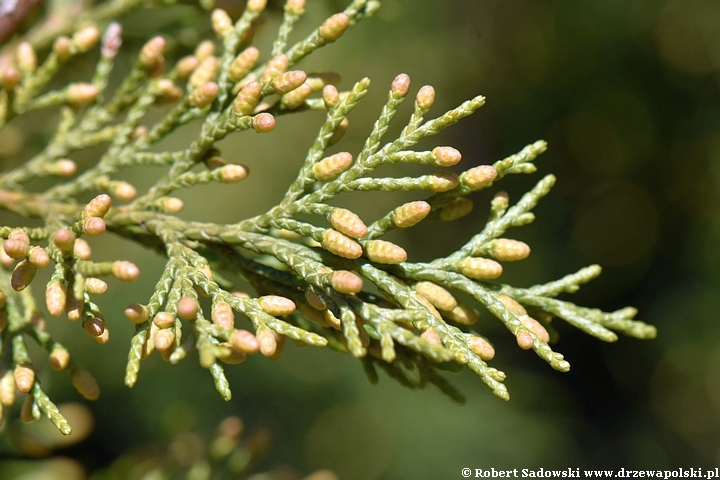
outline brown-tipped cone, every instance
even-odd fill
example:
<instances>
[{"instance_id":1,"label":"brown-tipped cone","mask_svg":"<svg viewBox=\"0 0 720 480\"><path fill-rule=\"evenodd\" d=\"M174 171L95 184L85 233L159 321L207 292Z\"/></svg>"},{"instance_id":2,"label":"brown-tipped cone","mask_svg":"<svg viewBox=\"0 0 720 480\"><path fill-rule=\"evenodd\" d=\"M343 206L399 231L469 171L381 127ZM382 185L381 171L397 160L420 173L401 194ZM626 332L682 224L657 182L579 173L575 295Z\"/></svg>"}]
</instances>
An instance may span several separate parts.
<instances>
[{"instance_id":1,"label":"brown-tipped cone","mask_svg":"<svg viewBox=\"0 0 720 480\"><path fill-rule=\"evenodd\" d=\"M298 88L306 81L307 77L306 73L300 69L283 73L279 75L272 80L272 84L276 94L284 95Z\"/></svg>"},{"instance_id":2,"label":"brown-tipped cone","mask_svg":"<svg viewBox=\"0 0 720 480\"><path fill-rule=\"evenodd\" d=\"M14 378L16 387L18 391L25 393L29 392L32 388L35 381L35 373L33 369L27 366L19 365L14 368L13 373Z\"/></svg>"},{"instance_id":3,"label":"brown-tipped cone","mask_svg":"<svg viewBox=\"0 0 720 480\"><path fill-rule=\"evenodd\" d=\"M118 279L122 281L132 281L136 280L139 276L140 272L137 266L131 262L123 261L116 261L113 265L112 271L114 276Z\"/></svg>"},{"instance_id":4,"label":"brown-tipped cone","mask_svg":"<svg viewBox=\"0 0 720 480\"><path fill-rule=\"evenodd\" d=\"M105 222L102 218L96 217L90 217L85 219L83 223L83 234L90 236L96 236L100 235L105 232L106 228Z\"/></svg>"},{"instance_id":5,"label":"brown-tipped cone","mask_svg":"<svg viewBox=\"0 0 720 480\"><path fill-rule=\"evenodd\" d=\"M30 247L30 240L27 234L23 230L16 229L11 232L7 240L3 244L4 252L10 257L14 259L23 259L28 256Z\"/></svg>"},{"instance_id":6,"label":"brown-tipped cone","mask_svg":"<svg viewBox=\"0 0 720 480\"><path fill-rule=\"evenodd\" d=\"M488 361L495 357L495 351L491 344L481 337L474 336L467 342L469 349L483 360Z\"/></svg>"},{"instance_id":7,"label":"brown-tipped cone","mask_svg":"<svg viewBox=\"0 0 720 480\"><path fill-rule=\"evenodd\" d=\"M230 33L234 30L232 20L226 11L218 8L214 10L211 15L211 22L213 29L218 36L222 37Z\"/></svg>"},{"instance_id":8,"label":"brown-tipped cone","mask_svg":"<svg viewBox=\"0 0 720 480\"><path fill-rule=\"evenodd\" d=\"M260 343L255 335L248 331L242 329L238 329L231 335L230 342L247 353L253 354L258 352L260 349Z\"/></svg>"},{"instance_id":9,"label":"brown-tipped cone","mask_svg":"<svg viewBox=\"0 0 720 480\"><path fill-rule=\"evenodd\" d=\"M333 272L331 279L331 285L338 293L350 294L359 293L363 287L363 281L361 277L352 272L344 270L340 270Z\"/></svg>"},{"instance_id":10,"label":"brown-tipped cone","mask_svg":"<svg viewBox=\"0 0 720 480\"><path fill-rule=\"evenodd\" d=\"M157 326L160 329L166 329L171 327L175 325L175 316L171 313L164 311L160 311L162 312L157 313L153 320L153 324Z\"/></svg>"},{"instance_id":11,"label":"brown-tipped cone","mask_svg":"<svg viewBox=\"0 0 720 480\"><path fill-rule=\"evenodd\" d=\"M37 271L37 268L31 264L28 260L23 260L16 265L12 273L11 280L11 287L16 291L21 291L28 287L34 278Z\"/></svg>"},{"instance_id":12,"label":"brown-tipped cone","mask_svg":"<svg viewBox=\"0 0 720 480\"><path fill-rule=\"evenodd\" d=\"M213 56L209 56L202 60L199 64L193 71L188 80L188 85L192 88L198 88L214 80L217 74L219 66L219 62L217 58Z\"/></svg>"},{"instance_id":13,"label":"brown-tipped cone","mask_svg":"<svg viewBox=\"0 0 720 480\"><path fill-rule=\"evenodd\" d=\"M433 148L432 152L435 157L435 164L439 166L447 167L456 165L461 161L462 157L461 153L456 149L452 147L445 146Z\"/></svg>"},{"instance_id":14,"label":"brown-tipped cone","mask_svg":"<svg viewBox=\"0 0 720 480\"><path fill-rule=\"evenodd\" d=\"M370 240L365 247L365 254L371 261L384 264L396 264L404 262L407 260L407 252L401 247L391 242L380 240Z\"/></svg>"},{"instance_id":15,"label":"brown-tipped cone","mask_svg":"<svg viewBox=\"0 0 720 480\"><path fill-rule=\"evenodd\" d=\"M99 398L100 390L96 380L89 371L83 369L79 369L72 372L71 377L71 381L74 387L82 396L88 400L95 400Z\"/></svg>"},{"instance_id":16,"label":"brown-tipped cone","mask_svg":"<svg viewBox=\"0 0 720 480\"><path fill-rule=\"evenodd\" d=\"M441 286L429 281L422 281L414 285L414 289L420 294L426 298L438 309L444 311L451 311L457 307L457 301L451 293Z\"/></svg>"},{"instance_id":17,"label":"brown-tipped cone","mask_svg":"<svg viewBox=\"0 0 720 480\"><path fill-rule=\"evenodd\" d=\"M276 124L275 119L273 115L269 113L260 113L253 118L253 128L256 132L261 133L266 133L270 132L274 129Z\"/></svg>"},{"instance_id":18,"label":"brown-tipped cone","mask_svg":"<svg viewBox=\"0 0 720 480\"><path fill-rule=\"evenodd\" d=\"M506 262L519 261L525 259L530 255L530 248L526 243L515 240L501 238L491 241L490 254L499 261L508 261Z\"/></svg>"},{"instance_id":19,"label":"brown-tipped cone","mask_svg":"<svg viewBox=\"0 0 720 480\"><path fill-rule=\"evenodd\" d=\"M195 320L197 316L199 310L199 306L197 300L193 298L189 297L184 297L178 302L177 307L177 313L180 318L186 320Z\"/></svg>"},{"instance_id":20,"label":"brown-tipped cone","mask_svg":"<svg viewBox=\"0 0 720 480\"><path fill-rule=\"evenodd\" d=\"M159 61L160 57L164 54L166 46L166 42L164 38L160 36L156 36L147 41L141 50L139 57L139 62L142 67L147 69L151 68Z\"/></svg>"},{"instance_id":21,"label":"brown-tipped cone","mask_svg":"<svg viewBox=\"0 0 720 480\"><path fill-rule=\"evenodd\" d=\"M413 226L423 220L431 211L431 207L426 201L417 201L404 204L396 208L393 212L392 220L395 225L400 228L407 228Z\"/></svg>"},{"instance_id":22,"label":"brown-tipped cone","mask_svg":"<svg viewBox=\"0 0 720 480\"><path fill-rule=\"evenodd\" d=\"M323 99L325 105L327 109L334 108L338 104L339 100L339 93L337 89L334 85L326 85L323 89L322 95Z\"/></svg>"},{"instance_id":23,"label":"brown-tipped cone","mask_svg":"<svg viewBox=\"0 0 720 480\"><path fill-rule=\"evenodd\" d=\"M214 324L220 327L228 329L234 328L234 315L231 305L225 302L220 301L212 305L211 318Z\"/></svg>"},{"instance_id":24,"label":"brown-tipped cone","mask_svg":"<svg viewBox=\"0 0 720 480\"><path fill-rule=\"evenodd\" d=\"M451 190L457 186L459 182L459 177L455 173L442 171L444 172L437 172L432 174L427 177L427 188L434 192L445 192Z\"/></svg>"},{"instance_id":25,"label":"brown-tipped cone","mask_svg":"<svg viewBox=\"0 0 720 480\"><path fill-rule=\"evenodd\" d=\"M98 28L94 26L89 26L78 31L73 35L72 40L80 52L86 52L96 45L100 39L100 32Z\"/></svg>"},{"instance_id":26,"label":"brown-tipped cone","mask_svg":"<svg viewBox=\"0 0 720 480\"><path fill-rule=\"evenodd\" d=\"M287 71L289 64L289 60L286 54L281 54L277 56L272 58L267 64L265 69L262 74L261 79L262 83L267 83L271 81L278 76Z\"/></svg>"},{"instance_id":27,"label":"brown-tipped cone","mask_svg":"<svg viewBox=\"0 0 720 480\"><path fill-rule=\"evenodd\" d=\"M325 21L318 30L320 37L329 42L333 42L340 38L347 29L349 25L350 20L348 15L344 13L339 13L332 16Z\"/></svg>"},{"instance_id":28,"label":"brown-tipped cone","mask_svg":"<svg viewBox=\"0 0 720 480\"><path fill-rule=\"evenodd\" d=\"M133 303L126 307L124 313L127 318L134 323L142 323L146 321L149 317L149 313L147 307L143 305L137 303Z\"/></svg>"},{"instance_id":29,"label":"brown-tipped cone","mask_svg":"<svg viewBox=\"0 0 720 480\"><path fill-rule=\"evenodd\" d=\"M190 104L194 107L201 108L211 104L217 97L219 93L219 86L212 81L198 87L190 94L189 99Z\"/></svg>"},{"instance_id":30,"label":"brown-tipped cone","mask_svg":"<svg viewBox=\"0 0 720 480\"><path fill-rule=\"evenodd\" d=\"M353 238L360 238L365 236L368 230L367 227L361 219L353 212L349 210L341 208L335 208L332 212L329 219L334 229L347 236Z\"/></svg>"},{"instance_id":31,"label":"brown-tipped cone","mask_svg":"<svg viewBox=\"0 0 720 480\"><path fill-rule=\"evenodd\" d=\"M262 310L270 315L277 316L288 315L295 311L296 307L295 303L288 298L275 295L268 295L259 298L258 302Z\"/></svg>"},{"instance_id":32,"label":"brown-tipped cone","mask_svg":"<svg viewBox=\"0 0 720 480\"><path fill-rule=\"evenodd\" d=\"M534 343L532 338L530 334L526 331L522 331L517 335L516 340L519 347L525 350L531 349Z\"/></svg>"},{"instance_id":33,"label":"brown-tipped cone","mask_svg":"<svg viewBox=\"0 0 720 480\"><path fill-rule=\"evenodd\" d=\"M362 248L358 243L348 237L337 231L332 229L329 229L324 232L323 238L321 243L323 247L330 252L341 257L351 259L358 259L363 253Z\"/></svg>"},{"instance_id":34,"label":"brown-tipped cone","mask_svg":"<svg viewBox=\"0 0 720 480\"><path fill-rule=\"evenodd\" d=\"M424 85L418 92L416 96L416 100L418 107L424 110L430 109L434 103L435 99L435 91L433 87L429 85Z\"/></svg>"},{"instance_id":35,"label":"brown-tipped cone","mask_svg":"<svg viewBox=\"0 0 720 480\"><path fill-rule=\"evenodd\" d=\"M63 347L54 347L49 357L49 362L52 368L57 371L61 371L65 369L69 365L70 359L70 355L67 349Z\"/></svg>"},{"instance_id":36,"label":"brown-tipped cone","mask_svg":"<svg viewBox=\"0 0 720 480\"><path fill-rule=\"evenodd\" d=\"M487 165L482 165L470 169L462 173L460 178L463 184L473 189L478 189L487 186L493 182L497 176L497 172L494 167Z\"/></svg>"},{"instance_id":37,"label":"brown-tipped cone","mask_svg":"<svg viewBox=\"0 0 720 480\"><path fill-rule=\"evenodd\" d=\"M353 160L353 156L348 152L339 152L321 160L313 166L313 173L316 179L322 181L332 180L352 166Z\"/></svg>"},{"instance_id":38,"label":"brown-tipped cone","mask_svg":"<svg viewBox=\"0 0 720 480\"><path fill-rule=\"evenodd\" d=\"M518 316L527 315L527 311L522 305L512 298L506 295L499 295L497 298L508 310Z\"/></svg>"},{"instance_id":39,"label":"brown-tipped cone","mask_svg":"<svg viewBox=\"0 0 720 480\"><path fill-rule=\"evenodd\" d=\"M401 98L406 96L409 90L410 85L411 81L409 76L403 73L396 76L392 83L391 87L391 91L392 95L396 98Z\"/></svg>"},{"instance_id":40,"label":"brown-tipped cone","mask_svg":"<svg viewBox=\"0 0 720 480\"><path fill-rule=\"evenodd\" d=\"M503 270L501 265L493 260L482 258L470 257L461 261L459 265L460 271L468 277L479 280L486 280L498 278L502 274Z\"/></svg>"},{"instance_id":41,"label":"brown-tipped cone","mask_svg":"<svg viewBox=\"0 0 720 480\"><path fill-rule=\"evenodd\" d=\"M260 54L259 50L252 45L244 50L234 59L229 68L228 72L231 79L236 82L244 78L255 66L259 58Z\"/></svg>"},{"instance_id":42,"label":"brown-tipped cone","mask_svg":"<svg viewBox=\"0 0 720 480\"><path fill-rule=\"evenodd\" d=\"M252 81L243 86L233 102L233 113L237 116L246 116L252 114L259 101L262 88L261 84L256 81Z\"/></svg>"}]
</instances>

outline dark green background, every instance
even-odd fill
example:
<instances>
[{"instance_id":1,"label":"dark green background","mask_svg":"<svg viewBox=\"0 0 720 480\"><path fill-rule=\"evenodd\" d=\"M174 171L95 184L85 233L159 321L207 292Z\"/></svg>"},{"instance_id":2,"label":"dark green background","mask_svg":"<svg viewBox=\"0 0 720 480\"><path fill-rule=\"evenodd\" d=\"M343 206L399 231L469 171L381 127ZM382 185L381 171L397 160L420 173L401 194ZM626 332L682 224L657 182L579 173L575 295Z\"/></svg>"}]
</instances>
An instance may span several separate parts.
<instances>
[{"instance_id":1,"label":"dark green background","mask_svg":"<svg viewBox=\"0 0 720 480\"><path fill-rule=\"evenodd\" d=\"M499 160L538 139L548 140L549 150L537 160L538 173L504 179L492 190L505 189L515 200L548 172L558 176L557 186L536 210L536 223L509 233L533 247L532 258L507 268L502 280L522 287L554 279L592 263L604 265L603 275L571 298L580 304L610 310L630 305L640 308L639 318L658 327L658 339L648 342L625 338L607 345L559 323L560 339L554 348L565 354L572 366L570 373L557 373L531 352L521 351L499 322L484 317L479 326L494 341L498 354L491 364L507 372L511 402L500 401L469 371L449 377L468 397L461 407L434 390L408 391L382 375L378 386L370 386L356 360L330 351L291 344L278 362L253 356L245 365L227 368L235 398L225 404L214 391L210 377L190 358L173 367L155 358L144 363L137 386L130 391L121 384L131 327L119 312L128 302L147 300L162 266L162 260L122 241L107 242L97 255L106 259L126 258L140 263L143 280L131 285L113 284L103 303L113 336L109 346L95 346L74 326L52 319L66 344L77 338L76 351L99 376L104 395L92 407L97 425L91 441L58 453L77 457L90 468L102 467L126 449L193 427L208 434L225 415L241 415L250 430L269 426L275 440L265 465L286 465L302 473L325 466L336 470L343 479L459 479L461 468L642 468L713 467L720 462L719 236L720 150L720 3L710 0L555 0L386 0L378 14L299 66L307 71L332 69L343 75L343 89L365 76L372 78L371 92L350 117L351 128L336 150L358 151L381 107L393 76L402 72L411 75L413 93L424 84L434 85L438 98L430 115L437 115L479 93L489 100L479 112L422 146L453 144L464 154L457 171ZM232 222L271 207L294 176L323 118L319 113L279 119L277 130L268 135L241 134L220 145L228 160L249 165L253 174L239 186L197 188L183 195L186 217ZM392 237L409 250L411 260L426 260L452 251L483 226L491 193L475 196L476 208L466 219L450 224L431 223ZM157 27L170 29L190 20L157 12L127 19L128 50ZM348 197L348 204L369 222L405 200L423 197L366 194ZM309 1L307 16L297 28L305 33L345 3ZM62 375L44 371L42 378L57 400L78 400ZM256 33L266 55L279 17L270 13ZM177 52L197 38L198 30L185 29L175 35ZM128 174L138 186L151 184L146 170ZM409 113L409 105L397 117L396 135Z\"/></svg>"}]
</instances>

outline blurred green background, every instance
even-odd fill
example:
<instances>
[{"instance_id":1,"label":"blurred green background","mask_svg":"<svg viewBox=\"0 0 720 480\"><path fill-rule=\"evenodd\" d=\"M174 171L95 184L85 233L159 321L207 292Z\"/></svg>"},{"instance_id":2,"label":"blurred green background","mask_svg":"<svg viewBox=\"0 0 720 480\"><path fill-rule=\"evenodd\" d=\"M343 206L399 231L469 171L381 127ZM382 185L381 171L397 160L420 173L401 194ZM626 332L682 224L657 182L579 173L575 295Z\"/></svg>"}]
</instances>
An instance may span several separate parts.
<instances>
[{"instance_id":1,"label":"blurred green background","mask_svg":"<svg viewBox=\"0 0 720 480\"><path fill-rule=\"evenodd\" d=\"M335 150L358 151L380 109L395 74L410 74L413 92L426 83L436 87L435 116L480 93L488 98L486 107L425 145L453 145L464 154L457 171L499 160L538 139L548 140L549 150L537 160L538 174L506 178L490 192L475 196L476 210L460 222L422 224L393 238L408 249L411 260L426 260L451 252L483 226L492 193L502 188L515 200L548 172L558 176L557 186L536 210L536 223L510 233L533 247L531 259L508 267L502 281L520 286L553 280L594 262L604 266L603 275L568 300L610 311L630 304L639 308L639 318L658 327L658 338L650 343L626 338L606 345L561 323L556 347L573 365L570 373L557 373L531 352L521 351L499 322L483 317L480 324L499 352L491 364L507 372L511 402L500 401L469 371L448 378L467 395L466 405L457 405L433 389L410 392L383 375L377 386L368 383L357 360L333 352L290 344L278 362L256 357L227 370L235 397L227 404L215 393L210 376L191 357L178 366L166 365L156 356L144 363L137 386L130 391L121 383L132 326L119 314L128 302L148 299L164 260L122 240L95 242L97 258L133 260L142 267L142 280L130 285L111 283L111 292L101 301L113 335L109 345L97 346L76 328L53 318L51 327L100 378L102 398L90 406L96 425L89 439L75 446L55 448L55 455L76 459L89 472L105 469L120 454L192 429L209 434L224 416L239 415L251 431L268 428L273 443L260 469L280 465L299 473L330 467L343 479L459 479L461 468L641 468L714 467L720 463L720 33L720 2L709 0L385 0L378 14L299 66L309 71L330 69L341 73L343 89L366 75L373 80L370 93L350 116L351 128ZM249 165L252 175L239 186L196 188L183 196L186 218L232 222L272 207L292 179L323 120L321 113L282 118L271 135L241 134L220 144L226 159ZM125 20L129 51L158 29L173 30L177 54L208 31L187 20L188 9L173 13L145 12ZM366 194L348 197L348 204L369 222L406 200L423 197ZM345 6L345 1L309 1L306 18L299 23L296 39ZM45 370L40 375L55 401L79 401L64 375ZM272 2L256 37L266 56L278 24L281 2ZM126 173L138 187L149 186L153 177L146 170ZM28 145L42 146L42 126L26 126ZM0 475L20 475L18 458L0 463ZM397 118L396 134L411 111L408 104ZM20 425L12 424L7 433L21 439ZM0 216L0 224L18 221Z\"/></svg>"}]
</instances>

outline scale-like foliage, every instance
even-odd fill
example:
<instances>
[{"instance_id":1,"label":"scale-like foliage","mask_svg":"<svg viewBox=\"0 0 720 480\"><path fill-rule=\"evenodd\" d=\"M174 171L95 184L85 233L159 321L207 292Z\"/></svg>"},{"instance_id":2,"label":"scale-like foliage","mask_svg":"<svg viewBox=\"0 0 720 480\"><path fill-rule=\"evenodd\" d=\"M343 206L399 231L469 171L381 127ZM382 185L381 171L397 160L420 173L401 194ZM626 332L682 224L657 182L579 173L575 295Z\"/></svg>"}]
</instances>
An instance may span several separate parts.
<instances>
[{"instance_id":1,"label":"scale-like foliage","mask_svg":"<svg viewBox=\"0 0 720 480\"><path fill-rule=\"evenodd\" d=\"M397 75L370 135L360 151L325 154L348 128L347 116L367 92L371 81L362 78L348 92L337 91L338 75L293 69L306 55L341 36L346 29L379 8L378 0L354 0L345 11L332 16L302 41L288 46L288 35L304 11L304 1L288 0L273 50L263 54L251 45L249 31L266 6L263 0L251 0L236 22L223 9L211 12L217 43L203 41L194 53L165 68L165 39L158 36L147 41L121 85L111 92L106 85L122 39L119 23L108 23L102 38L97 27L85 27L70 37L59 37L40 65L30 43L20 43L14 65L3 72L0 96L0 126L26 111L59 106L62 116L47 147L20 165L0 173L0 208L42 221L42 227L1 226L0 313L0 399L5 407L14 403L16 390L26 394L25 420L47 415L64 434L71 429L36 380L26 341L35 341L47 351L52 368L69 371L73 385L89 400L99 396L97 382L53 337L29 290L37 268L54 270L45 288L46 312L78 322L99 344L109 341L109 326L93 297L108 290L102 275L129 281L138 278L139 269L128 261L95 262L83 237L114 234L164 252L168 260L154 290L144 302L129 305L124 315L135 324L124 383L135 385L143 359L156 351L166 361L177 364L195 349L201 365L208 369L222 398L232 397L224 368L258 352L273 359L280 355L285 338L347 352L362 360L369 378L377 379L376 366L411 388L433 383L457 400L462 398L438 371L466 364L499 398L508 399L504 373L488 365L495 352L489 340L473 329L480 306L502 321L522 349L532 349L556 370L567 371L570 364L550 347L550 320L559 318L604 341L615 341L616 331L640 338L653 338L656 329L634 319L633 307L609 313L574 305L555 297L573 292L600 273L600 266L591 266L553 282L522 289L502 284L503 263L527 259L530 246L504 236L511 229L534 221L533 207L552 187L556 178L548 174L513 205L502 191L494 196L485 228L454 253L427 263L413 263L401 246L381 238L393 228L410 228L425 219L448 222L461 218L474 208L467 195L491 187L508 175L534 173L534 159L547 148L541 140L492 165L473 166L459 175L443 169L460 163L461 153L447 145L420 152L413 147L482 107L484 99L481 95L435 118L425 119L434 102L434 89L427 85L417 90L413 112L397 138L388 140L385 132L411 89L408 75ZM183 220L176 215L184 205L172 192L212 182L235 184L248 176L248 168L224 160L214 145L227 136L245 131L272 132L277 116L321 110L327 114L297 176L277 205L263 214L228 224ZM331 205L338 194L367 191L417 191L418 198L368 223L350 210ZM48 91L47 84L70 58L90 52L100 41L100 56L91 80ZM122 169L151 165L165 172L145 193L115 176ZM436 173L399 178L374 175L377 168L394 162L437 166ZM199 130L183 150L158 151L157 144L181 126L199 120ZM69 155L100 144L106 148L95 164L80 173ZM159 102L174 103L165 116L148 128L142 125L150 108ZM39 194L23 187L36 177L57 177L56 184ZM253 286L255 293L240 292L232 279L239 277ZM478 303L472 306L455 299L456 291ZM98 195L88 203L78 200L90 194Z\"/></svg>"}]
</instances>

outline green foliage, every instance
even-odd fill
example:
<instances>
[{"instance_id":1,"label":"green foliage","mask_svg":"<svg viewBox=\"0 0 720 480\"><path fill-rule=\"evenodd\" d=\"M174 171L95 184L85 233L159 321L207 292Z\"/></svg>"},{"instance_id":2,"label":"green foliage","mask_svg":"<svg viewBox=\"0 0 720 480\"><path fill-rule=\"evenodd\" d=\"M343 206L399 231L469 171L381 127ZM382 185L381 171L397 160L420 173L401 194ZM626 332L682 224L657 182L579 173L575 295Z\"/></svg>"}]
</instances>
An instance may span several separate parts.
<instances>
[{"instance_id":1,"label":"green foliage","mask_svg":"<svg viewBox=\"0 0 720 480\"><path fill-rule=\"evenodd\" d=\"M492 187L508 175L534 173L534 159L547 148L541 140L494 164L471 167L458 175L447 169L413 177L379 177L375 169L392 163L412 163L446 169L460 163L462 154L450 146L417 151L412 148L482 107L482 95L427 121L436 93L428 85L418 90L411 116L396 139L385 139L390 124L409 92L410 78L402 73L393 81L386 102L363 147L357 152L328 152L348 128L347 116L367 92L371 81L362 78L348 92L337 91L338 75L290 70L312 51L339 39L346 29L376 11L380 1L356 0L296 44L289 45L288 36L303 13L304 1L288 1L272 52L262 53L251 45L251 29L265 7L264 1L254 0L234 22L224 10L213 10L212 23L217 39L201 42L193 53L165 69L165 38L149 39L119 87L111 91L108 82L121 41L121 25L110 22L102 38L98 63L89 82L48 89L53 76L74 56L91 54L101 35L93 25L58 40L40 65L30 42L18 45L15 66L4 70L0 100L0 125L37 108L60 107L61 118L51 139L40 152L0 174L0 208L40 222L40 226L9 225L0 227L3 244L0 283L2 370L0 399L5 407L14 404L16 389L27 394L23 420L47 415L64 434L70 427L39 385L26 344L29 339L47 350L52 368L69 371L74 387L89 400L99 397L97 382L51 335L30 291L37 268L54 270L44 290L48 314L78 322L97 343L108 342L110 326L92 297L107 291L102 275L132 282L140 270L128 261L95 262L83 237L113 234L165 253L168 262L148 300L128 306L124 314L135 324L124 383L136 384L142 360L157 350L162 359L175 365L196 349L200 364L209 371L221 396L228 401L232 394L223 369L257 352L272 359L281 354L284 339L347 352L361 360L371 381L377 381L376 367L410 388L434 384L458 401L463 398L439 372L467 365L499 398L508 399L504 373L490 366L495 348L474 326L482 312L502 321L522 349L531 350L557 370L566 371L571 367L550 345L554 335L551 322L556 317L603 341L616 341L616 331L638 338L654 338L655 328L633 319L637 311L630 307L607 313L555 298L597 277L601 267L591 266L552 282L522 289L501 283L503 263L527 259L531 249L525 243L505 237L507 230L534 222L533 207L551 190L556 178L548 174L514 204L503 191L494 195L485 227L452 254L426 263L410 262L403 247L380 238L394 228L409 228L425 219L446 223L464 217L474 206L466 195ZM307 152L300 171L278 204L263 214L228 224L186 220L177 215L184 204L171 194L206 183L236 183L248 177L248 168L227 162L215 145L230 134L271 133L279 116L323 110L326 119ZM400 205L368 225L350 210L333 205L345 192L417 192L420 199ZM145 193L116 176L131 167L158 167L164 173ZM165 151L158 145L172 133L193 121L201 126L181 150ZM78 173L72 154L101 145L104 149L94 165ZM40 176L57 180L41 192L26 187ZM172 105L158 121L148 114L154 105Z\"/></svg>"}]
</instances>

